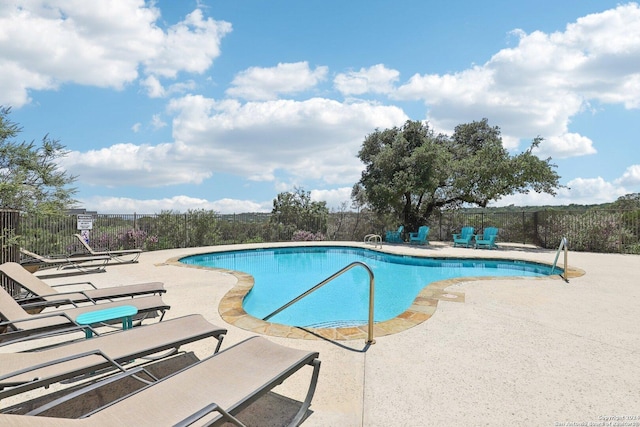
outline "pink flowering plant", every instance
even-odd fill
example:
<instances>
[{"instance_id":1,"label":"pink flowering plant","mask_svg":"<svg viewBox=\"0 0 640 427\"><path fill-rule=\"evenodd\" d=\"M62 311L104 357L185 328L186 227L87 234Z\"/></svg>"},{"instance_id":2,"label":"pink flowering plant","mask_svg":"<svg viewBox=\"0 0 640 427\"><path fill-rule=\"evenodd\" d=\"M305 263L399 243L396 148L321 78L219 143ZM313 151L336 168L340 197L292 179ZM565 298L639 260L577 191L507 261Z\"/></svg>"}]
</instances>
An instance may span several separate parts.
<instances>
[{"instance_id":1,"label":"pink flowering plant","mask_svg":"<svg viewBox=\"0 0 640 427\"><path fill-rule=\"evenodd\" d=\"M325 237L323 233L319 232L315 233L303 230L298 230L294 232L291 241L324 241Z\"/></svg>"}]
</instances>

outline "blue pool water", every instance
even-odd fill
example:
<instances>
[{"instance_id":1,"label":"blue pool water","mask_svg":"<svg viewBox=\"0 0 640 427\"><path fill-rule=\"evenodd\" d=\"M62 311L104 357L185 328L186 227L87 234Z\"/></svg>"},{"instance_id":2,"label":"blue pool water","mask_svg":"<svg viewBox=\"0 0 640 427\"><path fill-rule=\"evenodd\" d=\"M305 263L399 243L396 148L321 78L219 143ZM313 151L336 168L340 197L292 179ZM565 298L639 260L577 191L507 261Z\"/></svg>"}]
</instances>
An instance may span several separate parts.
<instances>
[{"instance_id":1,"label":"blue pool water","mask_svg":"<svg viewBox=\"0 0 640 427\"><path fill-rule=\"evenodd\" d=\"M422 289L431 282L460 277L499 276L545 276L551 274L551 268L544 265L520 261L471 259L425 258L388 254L361 248L323 246L255 249L214 253L190 256L181 259L181 263L239 271L253 275L255 282L254 287L244 299L243 306L246 312L257 318L262 318L354 261L365 262L372 270L375 277L375 294L374 317L376 322L383 321L396 317L408 308ZM269 321L294 326L339 326L367 323L368 313L369 275L364 268L355 267L302 300L273 317Z\"/></svg>"}]
</instances>

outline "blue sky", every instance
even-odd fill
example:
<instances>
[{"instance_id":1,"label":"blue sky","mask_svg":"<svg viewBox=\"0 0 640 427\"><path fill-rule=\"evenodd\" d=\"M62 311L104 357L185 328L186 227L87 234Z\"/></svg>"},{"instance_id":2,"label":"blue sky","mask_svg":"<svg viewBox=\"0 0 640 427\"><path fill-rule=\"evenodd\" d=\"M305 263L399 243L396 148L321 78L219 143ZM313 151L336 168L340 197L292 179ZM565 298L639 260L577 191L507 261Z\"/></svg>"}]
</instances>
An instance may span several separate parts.
<instances>
[{"instance_id":1,"label":"blue sky","mask_svg":"<svg viewBox=\"0 0 640 427\"><path fill-rule=\"evenodd\" d=\"M12 107L11 119L23 126L22 140L39 140L46 134L61 141L70 152L59 165L76 176L80 206L103 213L152 213L164 210L212 209L221 213L270 211L276 194L300 186L335 209L347 201L363 167L356 155L367 133L403 124L407 120L427 120L436 131L451 134L455 125L485 118L501 128L505 147L514 154L527 149L534 136L546 138L536 154L553 159L564 186L556 197L535 193L505 197L493 205L593 204L613 201L625 194L640 192L639 117L640 99L640 5L603 0L523 1L363 1L221 0L144 2L131 0L0 0L0 105Z\"/></svg>"}]
</instances>

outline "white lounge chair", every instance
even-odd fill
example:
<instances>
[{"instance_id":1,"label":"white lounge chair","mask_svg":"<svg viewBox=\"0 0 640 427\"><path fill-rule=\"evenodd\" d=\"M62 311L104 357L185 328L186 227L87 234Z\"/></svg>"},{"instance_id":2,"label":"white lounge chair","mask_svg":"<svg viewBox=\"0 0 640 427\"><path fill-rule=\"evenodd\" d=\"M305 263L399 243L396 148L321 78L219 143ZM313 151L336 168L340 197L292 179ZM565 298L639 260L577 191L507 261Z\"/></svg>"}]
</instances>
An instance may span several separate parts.
<instances>
[{"instance_id":1,"label":"white lounge chair","mask_svg":"<svg viewBox=\"0 0 640 427\"><path fill-rule=\"evenodd\" d=\"M78 325L75 320L81 314L94 311L98 308L102 310L125 305L132 305L136 307L139 315L143 316L152 314L161 313L160 321L163 317L165 312L171 307L164 303L160 296L147 296L119 301L109 302L98 305L89 305L61 310L49 311L34 315L29 313L4 289L0 287L0 318L5 320L0 321L0 330L5 331L0 334L0 343L14 342L29 336L51 333L56 334L84 330L90 327ZM114 319L115 324L119 319Z\"/></svg>"},{"instance_id":2,"label":"white lounge chair","mask_svg":"<svg viewBox=\"0 0 640 427\"><path fill-rule=\"evenodd\" d=\"M140 427L161 426L211 425L218 421L227 421L240 426L244 425L234 416L240 411L308 364L313 367L310 384L305 399L290 425L299 425L304 418L312 400L319 374L320 362L317 352L308 352L281 346L261 337L253 337L179 371L90 413L85 418L77 419L56 418L38 415L60 404L83 395L109 382L117 381L124 376L133 377L141 372L134 369L99 382L52 402L25 415L0 414L0 425L13 427L36 426L53 427L87 426L96 427L120 425L124 424Z\"/></svg>"},{"instance_id":3,"label":"white lounge chair","mask_svg":"<svg viewBox=\"0 0 640 427\"><path fill-rule=\"evenodd\" d=\"M124 371L123 363L163 352L161 358L175 353L181 345L211 337L218 339L215 352L217 352L227 330L209 323L200 315L189 315L120 332L103 335L90 339L70 343L38 351L15 353L0 353L0 399L41 387L47 387L51 384L77 377L84 374L108 368Z\"/></svg>"},{"instance_id":4,"label":"white lounge chair","mask_svg":"<svg viewBox=\"0 0 640 427\"><path fill-rule=\"evenodd\" d=\"M106 263L112 258L107 255L74 256L46 257L21 248L20 250L23 255L27 256L30 260L23 263L30 265L42 265L55 267L59 270L69 268L74 268L83 272L94 272L105 271Z\"/></svg>"},{"instance_id":5,"label":"white lounge chair","mask_svg":"<svg viewBox=\"0 0 640 427\"><path fill-rule=\"evenodd\" d=\"M142 252L142 249L133 249L113 250L97 251L92 248L80 234L73 234L80 242L83 246L91 255L98 256L104 255L109 256L111 260L121 263L130 263L137 262L139 257Z\"/></svg>"},{"instance_id":6,"label":"white lounge chair","mask_svg":"<svg viewBox=\"0 0 640 427\"><path fill-rule=\"evenodd\" d=\"M20 264L12 262L0 264L0 272L25 290L26 294L20 297L17 301L25 308L44 308L48 306L75 305L90 302L94 304L100 301L147 295L159 295L166 292L162 282L152 282L128 285L98 288L90 282L72 283L57 286L72 286L87 285L92 289L61 292L46 283L38 277L24 269Z\"/></svg>"}]
</instances>

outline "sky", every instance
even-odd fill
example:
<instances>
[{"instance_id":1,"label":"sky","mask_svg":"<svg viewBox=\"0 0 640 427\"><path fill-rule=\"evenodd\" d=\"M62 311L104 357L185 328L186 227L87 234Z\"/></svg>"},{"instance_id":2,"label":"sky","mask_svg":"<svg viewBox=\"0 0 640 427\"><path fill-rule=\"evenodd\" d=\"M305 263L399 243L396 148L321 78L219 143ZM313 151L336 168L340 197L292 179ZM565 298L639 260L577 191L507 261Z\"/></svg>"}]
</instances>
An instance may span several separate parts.
<instances>
[{"instance_id":1,"label":"sky","mask_svg":"<svg viewBox=\"0 0 640 427\"><path fill-rule=\"evenodd\" d=\"M501 127L504 146L513 156L527 149L536 136L545 138L534 154L552 159L563 185L556 196L534 193L505 196L491 206L531 206L605 203L640 190L640 4L601 0L471 1L293 0L160 0L153 2L134 0L0 0L0 105L12 108L9 118L24 128L18 139L38 142L46 135L58 140L69 150L58 166L75 177L79 207L102 213L151 213L205 209L221 213L270 212L277 194L301 188L332 209L349 208L351 190L365 167L356 156L367 134L422 119L438 133L452 134L456 125L488 118L489 125Z\"/></svg>"}]
</instances>

